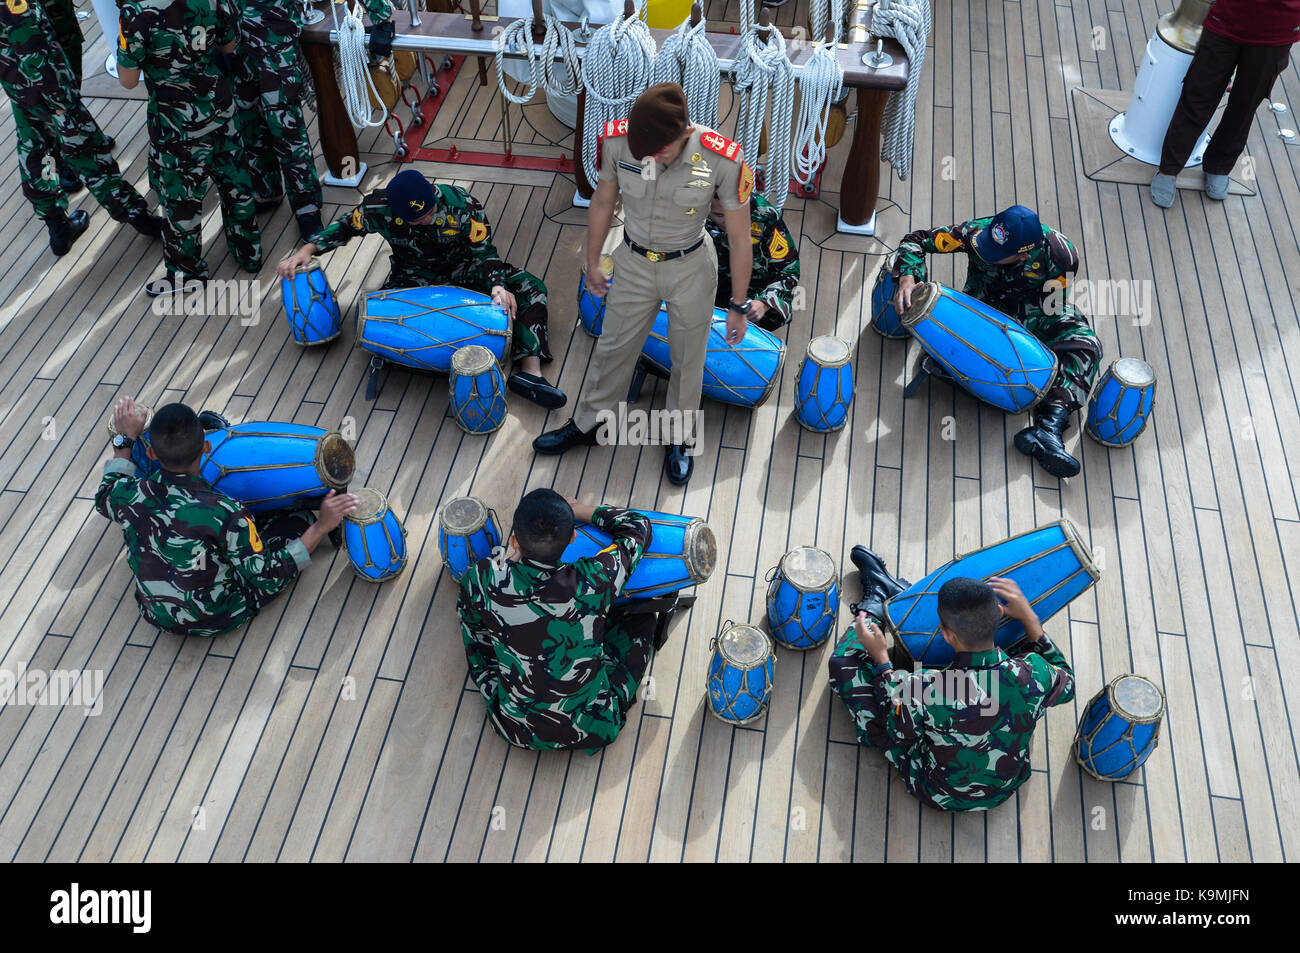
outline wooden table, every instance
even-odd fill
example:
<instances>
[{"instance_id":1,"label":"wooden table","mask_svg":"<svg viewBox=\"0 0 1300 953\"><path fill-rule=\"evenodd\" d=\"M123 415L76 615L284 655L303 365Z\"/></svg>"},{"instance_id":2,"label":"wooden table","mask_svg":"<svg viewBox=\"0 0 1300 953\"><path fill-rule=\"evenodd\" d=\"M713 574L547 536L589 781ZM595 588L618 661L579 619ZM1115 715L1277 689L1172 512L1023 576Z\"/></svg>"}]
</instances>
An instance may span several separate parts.
<instances>
[{"instance_id":1,"label":"wooden table","mask_svg":"<svg viewBox=\"0 0 1300 953\"><path fill-rule=\"evenodd\" d=\"M852 144L840 185L840 218L845 225L858 228L872 222L880 184L881 121L889 93L906 87L909 63L898 43L886 38L885 49L895 61L885 69L872 69L862 64L862 55L875 47L863 42L865 9L856 9L847 44L840 43L839 60L844 69L844 85L856 90L857 116ZM327 165L331 174L345 179L360 168L357 139L343 102L335 75L330 40L333 24L326 1L316 4L326 15L322 22L304 28L301 42L316 88L317 121ZM491 22L487 29L475 32L468 14L421 12L419 25L411 28L409 12L401 11L393 16L397 32L393 49L435 53L492 55L493 29L500 21ZM739 35L708 32L709 40L724 68L739 50ZM581 135L575 134L575 161L579 192L588 197L592 192L583 172ZM791 55L791 62L798 66L811 56L811 43ZM659 47L672 30L651 30ZM576 34L579 24L567 24Z\"/></svg>"}]
</instances>

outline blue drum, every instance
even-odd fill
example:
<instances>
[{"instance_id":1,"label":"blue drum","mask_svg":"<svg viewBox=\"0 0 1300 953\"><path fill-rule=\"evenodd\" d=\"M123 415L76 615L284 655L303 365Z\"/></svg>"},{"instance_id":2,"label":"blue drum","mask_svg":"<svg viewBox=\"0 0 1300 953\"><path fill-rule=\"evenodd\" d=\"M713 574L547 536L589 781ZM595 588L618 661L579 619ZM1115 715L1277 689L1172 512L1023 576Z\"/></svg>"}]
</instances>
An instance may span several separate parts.
<instances>
[{"instance_id":1,"label":"blue drum","mask_svg":"<svg viewBox=\"0 0 1300 953\"><path fill-rule=\"evenodd\" d=\"M470 567L485 557L492 555L494 549L501 545L502 535L494 512L475 497L450 499L438 513L439 533L439 546L444 564L453 577L458 581Z\"/></svg>"},{"instance_id":2,"label":"blue drum","mask_svg":"<svg viewBox=\"0 0 1300 953\"><path fill-rule=\"evenodd\" d=\"M323 270L314 259L306 269L298 272L291 278L282 279L282 296L285 311L295 342L301 345L310 346L327 343L340 336L342 324L341 314Z\"/></svg>"},{"instance_id":3,"label":"blue drum","mask_svg":"<svg viewBox=\"0 0 1300 953\"><path fill-rule=\"evenodd\" d=\"M451 413L457 425L468 434L489 434L500 428L505 421L507 407L505 381L500 367L491 351L480 345L468 345L457 350L452 357L449 387Z\"/></svg>"},{"instance_id":4,"label":"blue drum","mask_svg":"<svg viewBox=\"0 0 1300 953\"><path fill-rule=\"evenodd\" d=\"M893 339L905 338L907 333L892 302L896 291L896 285L891 272L892 260L887 258L881 265L876 278L871 297L871 324L873 329L883 337Z\"/></svg>"},{"instance_id":5,"label":"blue drum","mask_svg":"<svg viewBox=\"0 0 1300 953\"><path fill-rule=\"evenodd\" d=\"M769 583L766 602L769 628L773 639L783 647L798 650L811 649L823 643L833 631L839 606L840 594L837 569L831 556L822 550L810 547L799 547L786 554L768 576Z\"/></svg>"},{"instance_id":6,"label":"blue drum","mask_svg":"<svg viewBox=\"0 0 1300 953\"><path fill-rule=\"evenodd\" d=\"M997 575L1015 580L1041 621L1046 622L1075 598L1092 587L1100 575L1074 526L1068 520L1060 520L956 558L893 597L885 606L885 625L894 633L898 667L911 668L913 660L931 668L941 668L953 661L954 651L940 633L937 605L937 591L949 578L968 577L983 581ZM1020 622L1004 617L995 635L995 644L1004 650L1022 639L1026 632Z\"/></svg>"},{"instance_id":7,"label":"blue drum","mask_svg":"<svg viewBox=\"0 0 1300 953\"><path fill-rule=\"evenodd\" d=\"M1113 680L1089 702L1079 726L1075 740L1075 756L1082 768L1098 780L1115 781L1129 777L1146 761L1158 744L1160 725L1165 708L1165 699L1158 686L1142 676L1127 674Z\"/></svg>"},{"instance_id":8,"label":"blue drum","mask_svg":"<svg viewBox=\"0 0 1300 953\"><path fill-rule=\"evenodd\" d=\"M304 505L316 506L329 490L344 490L352 477L356 466L353 449L341 434L306 425L269 422L251 422L212 431L207 434L213 450L201 458L200 471L203 478L217 490L239 501L253 513Z\"/></svg>"},{"instance_id":9,"label":"blue drum","mask_svg":"<svg viewBox=\"0 0 1300 953\"><path fill-rule=\"evenodd\" d=\"M716 564L717 551L715 538L709 526L700 518L644 510L636 510L651 521L652 537L649 545L626 582L614 604L624 604L632 600L669 594L704 582L709 578ZM579 523L576 527L576 537L562 553L562 562L569 563L595 555L612 544L612 537L591 524Z\"/></svg>"},{"instance_id":10,"label":"blue drum","mask_svg":"<svg viewBox=\"0 0 1300 953\"><path fill-rule=\"evenodd\" d=\"M751 625L726 623L723 632L711 641L712 656L708 667L707 688L708 710L719 719L732 725L745 725L758 719L765 713L770 701L773 683L775 658L771 641L765 633Z\"/></svg>"},{"instance_id":11,"label":"blue drum","mask_svg":"<svg viewBox=\"0 0 1300 953\"><path fill-rule=\"evenodd\" d=\"M703 396L724 403L753 408L762 405L772 393L785 359L785 345L771 333L751 323L740 343L734 347L726 344L726 311L715 307L707 345L702 390ZM671 354L668 339L668 318L666 310L661 308L642 350L648 369L660 377L668 377L671 372Z\"/></svg>"},{"instance_id":12,"label":"blue drum","mask_svg":"<svg viewBox=\"0 0 1300 953\"><path fill-rule=\"evenodd\" d=\"M1057 373L1057 357L1018 322L970 296L935 283L921 283L915 287L911 304L902 318L902 324L951 378L971 395L1009 413L1025 412L1048 391Z\"/></svg>"},{"instance_id":13,"label":"blue drum","mask_svg":"<svg viewBox=\"0 0 1300 953\"><path fill-rule=\"evenodd\" d=\"M388 505L385 495L371 488L360 488L352 491L359 499L358 508L344 518L343 535L346 552L354 570L361 578L371 582L382 582L394 578L402 572L408 562L404 528Z\"/></svg>"},{"instance_id":14,"label":"blue drum","mask_svg":"<svg viewBox=\"0 0 1300 953\"><path fill-rule=\"evenodd\" d=\"M795 416L800 425L811 431L825 433L840 430L845 426L854 391L851 345L842 339L832 336L819 336L811 340L799 369L796 386Z\"/></svg>"},{"instance_id":15,"label":"blue drum","mask_svg":"<svg viewBox=\"0 0 1300 953\"><path fill-rule=\"evenodd\" d=\"M591 337L598 337L602 334L606 303L609 295L599 299L587 293L585 277L586 269L584 265L578 288L578 307L581 326ZM614 265L612 256L604 255L600 258L601 269L612 284Z\"/></svg>"},{"instance_id":16,"label":"blue drum","mask_svg":"<svg viewBox=\"0 0 1300 953\"><path fill-rule=\"evenodd\" d=\"M149 458L147 454L148 442L148 428L152 418L152 409L138 402L135 408L146 410L145 426L139 437L133 443L131 450L131 459L136 468L138 478L143 478L162 470L160 462ZM116 437L119 433L116 427L112 411L110 411L107 427L110 439Z\"/></svg>"},{"instance_id":17,"label":"blue drum","mask_svg":"<svg viewBox=\"0 0 1300 953\"><path fill-rule=\"evenodd\" d=\"M450 373L453 353L460 348L473 343L487 348L500 364L507 357L511 340L512 321L505 311L493 304L489 296L453 286L430 286L364 293L358 305L356 323L356 341L360 347L394 363L422 370Z\"/></svg>"},{"instance_id":18,"label":"blue drum","mask_svg":"<svg viewBox=\"0 0 1300 953\"><path fill-rule=\"evenodd\" d=\"M1153 368L1143 360L1132 358L1120 358L1112 363L1098 383L1089 401L1086 431L1097 442L1110 447L1123 447L1132 443L1144 430L1149 422L1154 400L1156 381Z\"/></svg>"}]
</instances>

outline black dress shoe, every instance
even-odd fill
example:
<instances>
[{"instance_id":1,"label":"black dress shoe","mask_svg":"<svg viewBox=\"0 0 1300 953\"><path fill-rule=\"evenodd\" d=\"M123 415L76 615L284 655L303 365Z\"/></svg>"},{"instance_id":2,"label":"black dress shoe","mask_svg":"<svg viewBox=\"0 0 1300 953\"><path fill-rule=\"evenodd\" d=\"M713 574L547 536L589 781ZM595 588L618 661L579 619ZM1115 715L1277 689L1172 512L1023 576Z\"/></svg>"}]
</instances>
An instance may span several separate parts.
<instances>
[{"instance_id":1,"label":"black dress shoe","mask_svg":"<svg viewBox=\"0 0 1300 953\"><path fill-rule=\"evenodd\" d=\"M669 447L666 456L665 467L669 481L675 485L685 485L689 480L693 471L693 457L687 455L687 448L680 444Z\"/></svg>"},{"instance_id":2,"label":"black dress shoe","mask_svg":"<svg viewBox=\"0 0 1300 953\"><path fill-rule=\"evenodd\" d=\"M199 421L205 432L221 429L226 429L231 426L230 422L222 415L213 411L207 410L203 410L197 415Z\"/></svg>"},{"instance_id":3,"label":"black dress shoe","mask_svg":"<svg viewBox=\"0 0 1300 953\"><path fill-rule=\"evenodd\" d=\"M865 593L861 601L850 606L851 615L855 617L858 612L862 611L879 623L883 623L885 616L885 604L887 600L878 588L874 588Z\"/></svg>"},{"instance_id":4,"label":"black dress shoe","mask_svg":"<svg viewBox=\"0 0 1300 953\"><path fill-rule=\"evenodd\" d=\"M77 194L85 188L85 184L81 176L71 171L60 169L58 175L60 187L65 194L70 195Z\"/></svg>"},{"instance_id":5,"label":"black dress shoe","mask_svg":"<svg viewBox=\"0 0 1300 953\"><path fill-rule=\"evenodd\" d=\"M1034 409L1034 424L1017 433L1014 440L1016 448L1021 453L1032 457L1050 474L1058 478L1075 477L1080 471L1080 462L1067 452L1064 445L1064 432L1068 425L1071 411L1061 403L1050 403Z\"/></svg>"},{"instance_id":6,"label":"black dress shoe","mask_svg":"<svg viewBox=\"0 0 1300 953\"><path fill-rule=\"evenodd\" d=\"M527 400L544 408L555 409L564 406L567 400L566 395L557 388L552 386L542 377L518 371L507 380L507 388Z\"/></svg>"},{"instance_id":7,"label":"black dress shoe","mask_svg":"<svg viewBox=\"0 0 1300 953\"><path fill-rule=\"evenodd\" d=\"M561 454L576 446L592 446L596 444L598 428L594 428L588 432L581 431L571 419L561 427L545 432L533 441L533 448L537 453L556 455Z\"/></svg>"},{"instance_id":8,"label":"black dress shoe","mask_svg":"<svg viewBox=\"0 0 1300 953\"><path fill-rule=\"evenodd\" d=\"M81 209L69 216L64 211L59 211L46 220L51 250L57 256L62 256L68 253L76 239L88 229L89 212Z\"/></svg>"},{"instance_id":9,"label":"black dress shoe","mask_svg":"<svg viewBox=\"0 0 1300 953\"><path fill-rule=\"evenodd\" d=\"M865 593L878 588L884 599L888 599L907 588L910 584L905 580L895 577L889 573L883 559L865 546L857 545L851 550L850 558L859 571Z\"/></svg>"}]
</instances>

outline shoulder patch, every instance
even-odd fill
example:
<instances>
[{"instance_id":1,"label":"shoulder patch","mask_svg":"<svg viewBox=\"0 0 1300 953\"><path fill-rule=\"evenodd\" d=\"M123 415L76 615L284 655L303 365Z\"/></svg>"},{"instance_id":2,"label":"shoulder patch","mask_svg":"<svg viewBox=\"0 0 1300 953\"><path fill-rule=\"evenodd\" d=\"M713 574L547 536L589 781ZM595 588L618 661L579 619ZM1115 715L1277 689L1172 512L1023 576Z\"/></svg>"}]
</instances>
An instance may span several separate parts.
<instances>
[{"instance_id":1,"label":"shoulder patch","mask_svg":"<svg viewBox=\"0 0 1300 953\"><path fill-rule=\"evenodd\" d=\"M484 223L476 220L472 220L470 226L469 239L472 244L477 244L483 241L487 237L488 229Z\"/></svg>"},{"instance_id":2,"label":"shoulder patch","mask_svg":"<svg viewBox=\"0 0 1300 953\"><path fill-rule=\"evenodd\" d=\"M768 247L768 251L773 260L782 260L790 253L790 246L779 230L775 230Z\"/></svg>"},{"instance_id":3,"label":"shoulder patch","mask_svg":"<svg viewBox=\"0 0 1300 953\"><path fill-rule=\"evenodd\" d=\"M259 536L253 520L250 516L245 515L245 520L248 528L251 547L255 553L259 553L263 551L264 545Z\"/></svg>"},{"instance_id":4,"label":"shoulder patch","mask_svg":"<svg viewBox=\"0 0 1300 953\"><path fill-rule=\"evenodd\" d=\"M610 120L605 124L602 135L607 137L627 135L628 119Z\"/></svg>"},{"instance_id":5,"label":"shoulder patch","mask_svg":"<svg viewBox=\"0 0 1300 953\"><path fill-rule=\"evenodd\" d=\"M351 215L351 224L353 228L359 230L362 228L363 216L362 206L358 206L353 211Z\"/></svg>"},{"instance_id":6,"label":"shoulder patch","mask_svg":"<svg viewBox=\"0 0 1300 953\"><path fill-rule=\"evenodd\" d=\"M127 49L127 45L123 30L119 27L119 48L124 51Z\"/></svg>"},{"instance_id":7,"label":"shoulder patch","mask_svg":"<svg viewBox=\"0 0 1300 953\"><path fill-rule=\"evenodd\" d=\"M739 144L713 131L702 133L700 140L705 147L726 158L736 160L740 153Z\"/></svg>"},{"instance_id":8,"label":"shoulder patch","mask_svg":"<svg viewBox=\"0 0 1300 953\"><path fill-rule=\"evenodd\" d=\"M946 230L938 232L935 236L934 240L937 250L942 253L952 253L959 249L963 246L963 241Z\"/></svg>"},{"instance_id":9,"label":"shoulder patch","mask_svg":"<svg viewBox=\"0 0 1300 953\"><path fill-rule=\"evenodd\" d=\"M743 203L748 202L754 183L754 174L746 162L741 162L741 171L737 187L737 197L739 202Z\"/></svg>"}]
</instances>

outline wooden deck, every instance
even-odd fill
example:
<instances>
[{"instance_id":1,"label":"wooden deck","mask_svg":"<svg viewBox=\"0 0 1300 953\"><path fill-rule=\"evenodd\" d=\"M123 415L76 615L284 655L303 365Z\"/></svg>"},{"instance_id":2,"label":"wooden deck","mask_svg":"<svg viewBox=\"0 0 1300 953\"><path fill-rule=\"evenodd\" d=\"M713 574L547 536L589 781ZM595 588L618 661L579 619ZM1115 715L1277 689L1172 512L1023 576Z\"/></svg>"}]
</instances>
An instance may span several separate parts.
<instances>
[{"instance_id":1,"label":"wooden deck","mask_svg":"<svg viewBox=\"0 0 1300 953\"><path fill-rule=\"evenodd\" d=\"M533 457L528 441L565 418L514 399L506 427L486 440L461 434L448 415L446 380L394 372L377 402L364 400L365 357L345 337L327 349L300 349L288 338L272 266L297 243L287 208L266 221L261 319L155 316L139 288L159 271L159 247L113 223L85 192L73 202L92 211L91 227L65 259L49 255L43 228L20 193L11 149L0 166L9 239L0 251L0 665L103 671L103 712L93 718L72 707L0 706L0 858L22 860L1281 860L1300 853L1296 719L1300 717L1300 630L1292 579L1300 578L1300 429L1297 229L1287 209L1300 207L1300 153L1275 135L1276 118L1262 107L1249 145L1260 194L1214 203L1187 191L1164 213L1137 187L1086 179L1069 90L1128 87L1160 6L1150 0L940 0L918 107L915 170L907 183L886 172L878 241L834 234L834 195L788 202L811 309L792 324L780 393L756 413L706 404L707 443L688 489L661 481L661 450L595 448L557 458ZM705 715L702 693L709 641L723 620L761 620L765 573L793 545L818 545L843 562L846 604L859 595L847 551L863 541L912 579L961 552L1066 515L1080 527L1104 568L1100 583L1048 626L1078 673L1079 698L1051 712L1035 734L1034 777L1003 807L957 817L919 807L877 753L860 748L826 681L827 647L805 654L779 652L774 700L765 720L734 730ZM494 735L468 679L455 618L455 586L440 564L433 515L445 499L472 491L507 517L523 490L535 487L706 517L720 540L720 565L653 665L653 680L620 739L597 757L513 750ZM110 405L121 394L218 410L235 420L273 419L335 427L348 415L357 423L358 483L381 488L404 519L413 561L401 578L377 588L355 578L343 556L323 546L309 571L244 631L212 641L164 636L138 620L120 532L92 511ZM870 332L866 296L882 255L911 227L986 214L1019 201L1077 242L1086 279L1155 282L1151 320L1096 316L1107 357L1142 356L1160 377L1155 423L1131 449L1109 451L1072 433L1085 472L1062 485L1009 447L1020 422L936 384L903 402L904 347ZM550 173L421 164L427 173L470 186L488 205L503 256L544 276L551 290L552 372L574 400L588 369L593 343L576 325L575 287L585 229L568 180ZM1153 678L1169 697L1161 747L1134 779L1109 786L1082 776L1069 750L1082 705L1109 679L1131 670ZM827 438L801 431L792 418L794 372L809 337L833 332L857 342L857 398L848 428ZM426 144L500 147L495 88L478 89L468 68L456 82ZM91 100L129 178L146 188L144 105L137 101ZM343 306L387 275L386 252L373 237L332 254L326 271ZM568 150L543 104L528 106L515 141L545 155ZM212 196L204 232L215 277L242 277L227 254ZM396 172L384 139L369 133L370 186ZM1288 68L1275 99L1300 109L1300 77ZM93 17L86 22L88 74L106 50ZM350 208L356 193L329 190L329 215ZM836 183L848 140L833 154L827 182ZM4 110L0 141L13 143L12 117ZM961 280L941 259L938 278Z\"/></svg>"}]
</instances>

